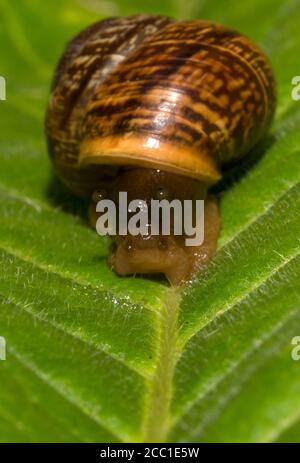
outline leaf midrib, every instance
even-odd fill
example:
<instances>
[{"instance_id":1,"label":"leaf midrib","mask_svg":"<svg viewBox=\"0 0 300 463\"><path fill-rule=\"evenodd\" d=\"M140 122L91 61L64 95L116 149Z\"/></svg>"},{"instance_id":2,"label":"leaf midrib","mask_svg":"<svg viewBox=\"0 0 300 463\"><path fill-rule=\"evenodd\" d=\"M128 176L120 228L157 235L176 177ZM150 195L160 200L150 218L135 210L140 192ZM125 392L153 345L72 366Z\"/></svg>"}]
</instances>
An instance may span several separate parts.
<instances>
[{"instance_id":1,"label":"leaf midrib","mask_svg":"<svg viewBox=\"0 0 300 463\"><path fill-rule=\"evenodd\" d=\"M242 229L238 230L236 234L232 236L230 240L224 244L228 244L230 241L234 242L236 238L240 235L240 233L247 229L250 226L257 220L263 216L268 211L263 211L262 215L258 215L254 218L253 222L252 220L248 223ZM167 331L168 328L166 324L162 323L161 329L162 333L163 331ZM53 266L47 266L47 271L53 272L54 268ZM87 281L82 281L82 284L87 285L85 284L91 285L91 283ZM15 37L11 37L12 42L14 42L15 41ZM243 297L245 297L250 293L244 293ZM164 347L160 346L160 352L162 352L163 348ZM270 27L270 30L272 30L274 26L272 24L272 27ZM221 315L221 312L219 313L215 316ZM59 273L55 271L55 274L56 272L59 276ZM168 291L167 290L166 295L168 295ZM164 310L163 306L162 308L162 312ZM73 280L71 275L70 279L72 279ZM205 325L201 328L202 330ZM268 31L268 29L266 33L270 32ZM273 203L271 206L275 205ZM175 347L176 343L176 341L174 345ZM164 303L162 300L162 304ZM179 307L175 310L179 309ZM258 289L260 286L259 284ZM152 380L155 381L155 379ZM153 403L152 406L154 405Z\"/></svg>"},{"instance_id":2,"label":"leaf midrib","mask_svg":"<svg viewBox=\"0 0 300 463\"><path fill-rule=\"evenodd\" d=\"M166 302L162 301L161 318L161 339L159 348L158 359L155 372L150 382L149 388L151 397L148 403L148 410L146 411L145 426L145 441L164 441L168 433L177 421L171 424L170 409L172 394L172 380L174 371L176 364L180 357L179 352L183 352L185 344L194 336L206 327L219 316L232 309L252 293L256 291L294 258L300 253L296 252L295 254L286 258L283 262L253 284L249 292L249 288L242 295L240 294L222 311L220 311L204 324L190 337L179 347L178 342L178 331L171 333L170 328L170 320L166 313L171 307L168 299L172 299L173 288L166 290ZM44 271L55 273L61 277L82 285L88 285L94 287L89 281L73 276L68 276L53 266L45 265L27 258L19 252L14 251L8 247L3 248L5 251L26 261ZM288 189L273 202L270 207L265 209L246 225L243 231L251 226L265 215L293 188L300 182L290 185ZM180 303L180 289L177 293L177 300L174 306L173 318L177 319ZM155 396L155 390L160 382L166 384L160 397ZM161 359L166 353L166 349L170 349L167 356L171 359L171 364L165 363L161 363ZM235 241L241 232L239 232L228 242L223 246L225 247ZM55 324L55 328L60 329L74 337L74 333L70 333L63 327ZM163 340L164 337L172 339L171 348ZM191 402L187 408L188 410L192 404L200 399L198 398ZM185 414L187 410L184 410L178 419ZM45 322L50 323L47 319L41 318ZM131 368L130 364L124 363L127 367ZM81 341L86 342L82 338L77 338ZM164 383L163 378L167 379L167 383ZM166 403L162 407L162 402ZM27 205L29 201L25 201ZM160 426L156 425L160 422ZM235 366L238 368L239 364ZM156 424L154 427L154 420Z\"/></svg>"},{"instance_id":3,"label":"leaf midrib","mask_svg":"<svg viewBox=\"0 0 300 463\"><path fill-rule=\"evenodd\" d=\"M148 406L145 415L143 437L144 435L144 442L163 442L165 441L170 428L171 419L170 410L173 393L173 381L175 366L180 354L178 343L178 331L177 324L181 298L178 288L170 288L167 292L160 314L161 325L159 347L157 358L157 362L154 374L151 380L149 389Z\"/></svg>"}]
</instances>

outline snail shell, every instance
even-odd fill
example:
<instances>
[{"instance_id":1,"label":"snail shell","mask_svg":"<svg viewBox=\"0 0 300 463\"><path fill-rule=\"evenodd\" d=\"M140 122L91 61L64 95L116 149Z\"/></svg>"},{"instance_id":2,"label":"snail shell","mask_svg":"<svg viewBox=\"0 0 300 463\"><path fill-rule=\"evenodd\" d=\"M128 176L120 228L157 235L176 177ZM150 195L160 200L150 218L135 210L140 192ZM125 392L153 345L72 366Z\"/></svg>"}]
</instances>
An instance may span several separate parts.
<instances>
[{"instance_id":1,"label":"snail shell","mask_svg":"<svg viewBox=\"0 0 300 463\"><path fill-rule=\"evenodd\" d=\"M212 197L206 196L208 187L218 181L226 167L241 160L268 130L275 109L275 85L271 67L265 55L248 39L235 31L207 21L174 21L168 17L140 15L126 18L114 18L98 22L82 32L69 43L56 69L46 117L46 130L50 155L58 175L77 195L92 195L95 190L105 191L111 198L118 191L126 191L130 198L143 198L148 202L160 192L165 191L172 198L179 198L182 204L187 199L205 199L204 217L205 221L204 240L202 244L193 248L184 245L184 236L154 236L151 229L149 236L117 236L108 264L120 275L140 273L163 273L172 284L178 284L190 278L207 263L215 252L220 224L217 202ZM93 223L96 219L95 204L91 203L90 218Z\"/></svg>"},{"instance_id":2,"label":"snail shell","mask_svg":"<svg viewBox=\"0 0 300 463\"><path fill-rule=\"evenodd\" d=\"M266 132L271 122L275 106L275 85L272 70L266 56L248 39L239 33L223 26L202 20L177 22L167 17L141 15L124 18L113 18L98 22L77 35L68 45L56 69L46 117L46 129L50 155L59 176L78 195L89 195L97 188L100 179L108 181L114 176L118 165L156 168L198 179L209 185L218 181L225 167L242 159Z\"/></svg>"}]
</instances>

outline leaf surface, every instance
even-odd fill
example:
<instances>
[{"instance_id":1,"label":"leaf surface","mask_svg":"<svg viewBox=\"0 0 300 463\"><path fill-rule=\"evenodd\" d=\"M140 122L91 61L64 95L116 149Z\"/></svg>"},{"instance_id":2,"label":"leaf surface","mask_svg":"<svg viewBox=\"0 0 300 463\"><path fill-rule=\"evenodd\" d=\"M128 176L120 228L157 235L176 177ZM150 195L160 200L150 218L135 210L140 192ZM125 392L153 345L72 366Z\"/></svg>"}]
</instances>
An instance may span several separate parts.
<instances>
[{"instance_id":1,"label":"leaf surface","mask_svg":"<svg viewBox=\"0 0 300 463\"><path fill-rule=\"evenodd\" d=\"M222 220L222 228L217 255L209 266L194 282L179 290L170 289L163 281L138 278L118 278L105 265L108 243L87 226L84 205L65 192L53 176L45 147L43 121L52 71L66 41L82 28L101 17L137 13L141 2L64 0L45 3L29 0L13 3L1 0L0 54L0 72L7 80L7 101L0 101L1 128L0 133L0 236L1 258L0 299L0 334L7 340L7 361L0 361L0 442L40 442L44 441L97 442L128 441L300 441L300 366L291 357L291 339L300 334L300 103L291 99L291 80L298 72L300 1L256 0L246 3L235 0L143 2L143 12L167 14L180 18L205 18L220 22L239 30L258 42L272 60L278 84L278 107L272 133L268 140L256 149L261 156L255 164L243 167L224 180L219 190Z\"/></svg>"}]
</instances>

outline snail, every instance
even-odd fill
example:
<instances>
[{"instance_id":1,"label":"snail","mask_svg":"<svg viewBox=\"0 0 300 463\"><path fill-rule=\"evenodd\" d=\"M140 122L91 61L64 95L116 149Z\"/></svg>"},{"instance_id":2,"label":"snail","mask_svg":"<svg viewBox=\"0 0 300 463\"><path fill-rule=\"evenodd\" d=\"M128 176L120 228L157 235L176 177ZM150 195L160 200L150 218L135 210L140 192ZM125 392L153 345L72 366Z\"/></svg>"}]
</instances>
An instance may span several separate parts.
<instances>
[{"instance_id":1,"label":"snail","mask_svg":"<svg viewBox=\"0 0 300 463\"><path fill-rule=\"evenodd\" d=\"M172 285L177 285L190 279L210 261L216 249L220 226L219 208L216 199L208 193L210 187L218 182L227 168L241 161L268 131L275 109L275 84L272 69L267 58L257 46L238 32L206 20L178 21L162 16L136 15L123 18L111 18L97 22L81 32L68 44L56 68L46 115L46 132L50 156L58 176L76 195L91 197L90 219L94 226L98 216L95 210L98 198L116 198L116 192L126 191L129 199L141 199L148 202L154 198L205 200L204 216L205 220L204 241L200 246L186 247L182 236L123 235L112 238L112 250L108 260L110 267L119 275L163 273Z\"/></svg>"}]
</instances>

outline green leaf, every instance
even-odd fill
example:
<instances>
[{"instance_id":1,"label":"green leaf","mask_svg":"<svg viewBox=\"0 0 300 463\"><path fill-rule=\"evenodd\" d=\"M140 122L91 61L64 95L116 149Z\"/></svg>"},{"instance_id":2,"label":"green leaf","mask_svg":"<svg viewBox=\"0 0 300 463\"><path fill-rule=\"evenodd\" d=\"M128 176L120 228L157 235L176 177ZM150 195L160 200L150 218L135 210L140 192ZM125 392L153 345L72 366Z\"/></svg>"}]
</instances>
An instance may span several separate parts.
<instances>
[{"instance_id":1,"label":"green leaf","mask_svg":"<svg viewBox=\"0 0 300 463\"><path fill-rule=\"evenodd\" d=\"M271 137L256 153L264 155L254 165L242 168L224 181L220 190L222 228L217 255L205 271L191 284L175 291L160 280L116 277L106 266L107 241L98 237L87 225L84 205L65 192L54 178L45 148L43 121L52 71L66 41L82 28L101 17L140 12L140 2L77 0L43 2L24 0L12 4L7 0L0 0L1 14L0 41L1 45L0 72L7 80L7 101L0 101L1 124L0 137L0 232L1 262L0 295L0 333L7 341L7 360L0 363L0 442L22 442L202 441L300 441L300 363L291 359L292 338L300 334L300 103L291 99L291 78L298 73L300 0L256 0L246 3L235 0L143 2L143 12L156 12L182 18L207 18L237 28L258 42L271 58L278 83L278 107Z\"/></svg>"}]
</instances>

